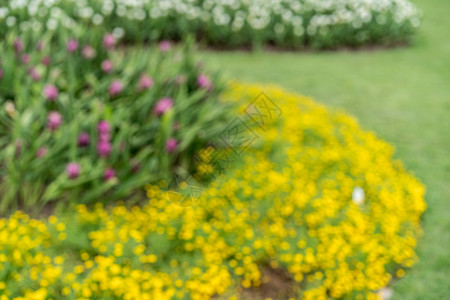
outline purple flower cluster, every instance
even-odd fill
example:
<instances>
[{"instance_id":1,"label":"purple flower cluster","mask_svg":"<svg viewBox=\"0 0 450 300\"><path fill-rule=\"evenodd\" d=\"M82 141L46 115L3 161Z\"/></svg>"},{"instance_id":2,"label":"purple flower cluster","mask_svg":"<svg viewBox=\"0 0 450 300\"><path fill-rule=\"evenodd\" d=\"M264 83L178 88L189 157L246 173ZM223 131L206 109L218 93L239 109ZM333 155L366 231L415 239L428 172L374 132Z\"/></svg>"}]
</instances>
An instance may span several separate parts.
<instances>
[{"instance_id":1,"label":"purple flower cluster","mask_svg":"<svg viewBox=\"0 0 450 300\"><path fill-rule=\"evenodd\" d=\"M112 146L110 142L110 126L108 122L106 121L100 121L97 127L98 133L98 135L97 152L100 157L105 158L109 156L112 150Z\"/></svg>"},{"instance_id":2,"label":"purple flower cluster","mask_svg":"<svg viewBox=\"0 0 450 300\"><path fill-rule=\"evenodd\" d=\"M67 43L66 46L67 50L69 53L73 53L76 52L79 46L79 45L78 41L74 39L70 39Z\"/></svg>"},{"instance_id":3,"label":"purple flower cluster","mask_svg":"<svg viewBox=\"0 0 450 300\"><path fill-rule=\"evenodd\" d=\"M169 153L171 153L175 151L177 147L178 143L176 139L172 138L171 138L167 140L166 145L166 151Z\"/></svg>"},{"instance_id":4,"label":"purple flower cluster","mask_svg":"<svg viewBox=\"0 0 450 300\"><path fill-rule=\"evenodd\" d=\"M67 164L66 168L66 172L68 176L70 179L74 179L78 178L79 175L81 171L81 168L79 164L77 163L72 163L74 162Z\"/></svg>"},{"instance_id":5,"label":"purple flower cluster","mask_svg":"<svg viewBox=\"0 0 450 300\"><path fill-rule=\"evenodd\" d=\"M206 75L202 74L200 74L197 79L197 83L199 87L208 91L210 91L213 89L213 85L211 81Z\"/></svg>"},{"instance_id":6,"label":"purple flower cluster","mask_svg":"<svg viewBox=\"0 0 450 300\"><path fill-rule=\"evenodd\" d=\"M85 59L90 60L96 57L96 50L92 47L89 45L84 45L82 49L82 55Z\"/></svg>"},{"instance_id":7,"label":"purple flower cluster","mask_svg":"<svg viewBox=\"0 0 450 300\"><path fill-rule=\"evenodd\" d=\"M20 38L16 38L13 44L14 49L16 53L16 54L20 53L24 50L24 46L22 40Z\"/></svg>"},{"instance_id":8,"label":"purple flower cluster","mask_svg":"<svg viewBox=\"0 0 450 300\"><path fill-rule=\"evenodd\" d=\"M89 146L90 142L90 137L88 133L84 132L82 132L78 137L77 143L79 147L85 147Z\"/></svg>"},{"instance_id":9,"label":"purple flower cluster","mask_svg":"<svg viewBox=\"0 0 450 300\"><path fill-rule=\"evenodd\" d=\"M104 60L101 64L101 68L104 73L111 73L113 70L113 63L109 60Z\"/></svg>"},{"instance_id":10,"label":"purple flower cluster","mask_svg":"<svg viewBox=\"0 0 450 300\"><path fill-rule=\"evenodd\" d=\"M104 180L107 181L115 177L116 177L116 173L114 169L110 168L107 168L104 173Z\"/></svg>"},{"instance_id":11,"label":"purple flower cluster","mask_svg":"<svg viewBox=\"0 0 450 300\"><path fill-rule=\"evenodd\" d=\"M31 77L34 82L35 80L35 82L40 80L42 76L41 75L36 69L37 68L31 67L28 69L28 73Z\"/></svg>"},{"instance_id":12,"label":"purple flower cluster","mask_svg":"<svg viewBox=\"0 0 450 300\"><path fill-rule=\"evenodd\" d=\"M122 82L118 80L114 80L110 85L109 90L109 94L111 97L115 97L119 95L123 90L123 86Z\"/></svg>"},{"instance_id":13,"label":"purple flower cluster","mask_svg":"<svg viewBox=\"0 0 450 300\"><path fill-rule=\"evenodd\" d=\"M58 129L62 123L63 119L60 113L56 111L51 111L48 115L47 123L47 127L52 131L54 131Z\"/></svg>"},{"instance_id":14,"label":"purple flower cluster","mask_svg":"<svg viewBox=\"0 0 450 300\"><path fill-rule=\"evenodd\" d=\"M167 111L172 108L173 104L173 100L171 98L167 98L167 97L159 100L155 106L153 111L155 115L160 116L164 114Z\"/></svg>"},{"instance_id":15,"label":"purple flower cluster","mask_svg":"<svg viewBox=\"0 0 450 300\"><path fill-rule=\"evenodd\" d=\"M103 39L103 45L106 50L110 50L114 48L116 44L116 40L114 36L115 35L108 33L110 34L106 34Z\"/></svg>"},{"instance_id":16,"label":"purple flower cluster","mask_svg":"<svg viewBox=\"0 0 450 300\"><path fill-rule=\"evenodd\" d=\"M135 107L147 107L145 113L139 114L133 122L140 122L148 117L152 121L163 123L159 118L169 117L175 108L174 95L188 85L190 92L192 83L197 90L202 89L210 92L214 87L212 80L198 68L192 77L188 69L169 77L156 73L152 74L138 66L141 73L121 72L121 62L115 59L111 52L117 47L117 41L113 34L106 34L101 41L100 47L96 48L97 43L86 44L74 38L67 39L62 50L72 66L70 74L55 65L62 65L60 56L49 56L43 42L38 42L33 53L28 51L33 48L25 44L18 38L14 41L15 63L28 72L27 76L37 83L32 86L40 86L40 91L43 110L47 115L47 123L42 119L45 130L52 133L52 139L56 139L65 134L63 127L72 127L66 118L72 115L68 110L74 107L85 107L84 101L80 101L78 106L69 106L85 95L109 103L99 105L101 111L107 106L116 109L115 104L120 104L120 108L137 103ZM77 160L66 160L65 165L59 166L70 180L75 180L82 175L82 165L84 174L89 172L89 158L94 160L92 164L105 166L100 170L99 180L109 181L114 185L117 181L117 174L127 176L149 166L146 156L132 157L128 162L116 161L116 154L119 160L127 156L120 153L130 150L130 154L140 153L138 147L123 141L118 145L120 133L114 135L114 154L113 151L113 135L115 131L111 123L102 119L93 129L86 128L77 132L78 136L74 136L72 142L77 144ZM175 121L171 126L175 135L163 141L160 151L174 156L184 148L184 144L179 136L180 123ZM33 148L33 155L38 159L53 159L54 151L49 145ZM164 40L159 45L160 52L164 53L159 59L171 59L172 43ZM83 81L83 77L76 78L79 72L89 68L94 68L94 75ZM166 89L170 93L157 97L153 107L144 106L146 99L158 95ZM6 70L0 68L0 81ZM17 143L16 150L20 152L22 146ZM126 171L120 168L125 163L128 167ZM79 109L86 113L92 113L89 109ZM134 99L129 99L133 92L137 95ZM84 123L89 124L90 117ZM36 52L41 52L36 58ZM148 140L153 140L153 134ZM90 152L94 150L92 158Z\"/></svg>"},{"instance_id":17,"label":"purple flower cluster","mask_svg":"<svg viewBox=\"0 0 450 300\"><path fill-rule=\"evenodd\" d=\"M142 91L145 90L152 88L154 84L154 82L153 78L145 74L142 74L139 80L138 86L138 90Z\"/></svg>"},{"instance_id":18,"label":"purple flower cluster","mask_svg":"<svg viewBox=\"0 0 450 300\"><path fill-rule=\"evenodd\" d=\"M160 47L160 51L163 52L167 52L171 50L172 46L170 42L166 40L165 40L161 42L159 46Z\"/></svg>"},{"instance_id":19,"label":"purple flower cluster","mask_svg":"<svg viewBox=\"0 0 450 300\"><path fill-rule=\"evenodd\" d=\"M52 85L46 85L43 90L44 96L48 101L54 101L58 98L59 94L59 91L56 86Z\"/></svg>"}]
</instances>

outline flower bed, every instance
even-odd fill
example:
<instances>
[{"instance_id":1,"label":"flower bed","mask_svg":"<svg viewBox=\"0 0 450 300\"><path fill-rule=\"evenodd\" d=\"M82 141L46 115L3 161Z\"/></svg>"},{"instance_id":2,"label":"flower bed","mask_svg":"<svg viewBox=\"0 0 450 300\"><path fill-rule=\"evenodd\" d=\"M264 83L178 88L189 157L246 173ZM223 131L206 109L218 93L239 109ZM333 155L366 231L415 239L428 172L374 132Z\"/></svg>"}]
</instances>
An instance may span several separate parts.
<instances>
[{"instance_id":1,"label":"flower bed","mask_svg":"<svg viewBox=\"0 0 450 300\"><path fill-rule=\"evenodd\" d=\"M414 251L420 231L420 218L425 208L424 187L392 158L393 150L391 146L379 140L371 133L362 131L354 120L344 114L332 112L304 97L286 92L276 87L248 86L234 83L224 98L235 100L245 108L264 90L271 100L266 107L282 117L270 119L251 118L258 124L247 128L259 138L252 143L232 149L240 154L232 166L206 186L193 206L183 208L172 204L164 183L146 186L149 202L145 206L128 208L122 204L106 209L99 205L92 209L80 204L75 215L52 216L46 220L34 220L19 212L6 219L0 220L0 289L11 299L30 299L63 298L68 299L220 299L237 299L242 289L260 286L264 280L261 271L264 266L287 270L295 285L295 297L306 299L344 298L349 299L379 299L376 292L404 273L417 259ZM200 154L199 169L212 165L213 151Z\"/></svg>"},{"instance_id":2,"label":"flower bed","mask_svg":"<svg viewBox=\"0 0 450 300\"><path fill-rule=\"evenodd\" d=\"M131 196L147 183L170 177L175 165L188 170L193 167L190 158L210 140L227 120L229 105L219 100L221 85L214 74L209 74L193 58L189 44L181 49L172 47L169 42L162 42L159 49L130 50L116 49L117 40L110 33L102 37L95 36L69 37L54 45L46 35L36 42L25 42L11 31L0 46L0 102L2 109L0 113L0 189L2 195L0 211L20 208L38 210L50 201L74 200L79 203L97 202L101 195L106 202Z\"/></svg>"},{"instance_id":3,"label":"flower bed","mask_svg":"<svg viewBox=\"0 0 450 300\"><path fill-rule=\"evenodd\" d=\"M359 1L347 0L332 1L298 0L267 1L259 0L240 1L184 0L161 1L157 0L134 1L114 0L61 1L49 2L38 0L12 0L0 7L0 34L6 33L9 28L18 26L23 31L40 31L44 30L57 31L62 27L69 27L72 31L79 23L88 24L99 31L105 28L120 36L126 32L128 38L133 41L171 39L179 40L188 34L194 34L200 40L210 45L225 47L234 47L247 46L260 47L267 44L296 49L305 47L326 48L380 44L390 44L410 41L420 20L420 13L408 0L388 0L384 1L370 0ZM142 34L143 28L147 34Z\"/></svg>"}]
</instances>

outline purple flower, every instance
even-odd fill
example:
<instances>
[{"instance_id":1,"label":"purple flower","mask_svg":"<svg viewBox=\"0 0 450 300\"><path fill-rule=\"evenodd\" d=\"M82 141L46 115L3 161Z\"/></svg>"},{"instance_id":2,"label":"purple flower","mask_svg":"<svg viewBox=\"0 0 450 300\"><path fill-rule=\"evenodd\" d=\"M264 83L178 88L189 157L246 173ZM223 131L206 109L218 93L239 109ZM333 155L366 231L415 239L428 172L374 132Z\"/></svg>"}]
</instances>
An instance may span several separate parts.
<instances>
[{"instance_id":1,"label":"purple flower","mask_svg":"<svg viewBox=\"0 0 450 300\"><path fill-rule=\"evenodd\" d=\"M82 132L78 137L78 146L81 147L85 147L89 145L90 143L90 137L88 133L84 132Z\"/></svg>"},{"instance_id":2,"label":"purple flower","mask_svg":"<svg viewBox=\"0 0 450 300\"><path fill-rule=\"evenodd\" d=\"M22 63L27 64L31 63L30 62L30 55L28 54L23 54L21 57L21 59Z\"/></svg>"},{"instance_id":3,"label":"purple flower","mask_svg":"<svg viewBox=\"0 0 450 300\"><path fill-rule=\"evenodd\" d=\"M105 158L109 156L112 150L112 147L110 143L109 142L105 142L101 141L97 144L97 152L99 156Z\"/></svg>"},{"instance_id":4,"label":"purple flower","mask_svg":"<svg viewBox=\"0 0 450 300\"><path fill-rule=\"evenodd\" d=\"M108 132L100 132L99 135L99 141L102 142L109 142L110 140L110 133Z\"/></svg>"},{"instance_id":5,"label":"purple flower","mask_svg":"<svg viewBox=\"0 0 450 300\"><path fill-rule=\"evenodd\" d=\"M73 53L77 50L79 45L77 40L73 39L70 39L67 43L66 45L67 49L67 50L69 53Z\"/></svg>"},{"instance_id":6,"label":"purple flower","mask_svg":"<svg viewBox=\"0 0 450 300\"><path fill-rule=\"evenodd\" d=\"M107 181L115 177L116 175L116 174L115 170L111 168L107 168L104 173L104 180Z\"/></svg>"},{"instance_id":7,"label":"purple flower","mask_svg":"<svg viewBox=\"0 0 450 300\"><path fill-rule=\"evenodd\" d=\"M173 100L169 98L162 98L156 105L154 109L154 113L159 116L163 114L173 106Z\"/></svg>"},{"instance_id":8,"label":"purple flower","mask_svg":"<svg viewBox=\"0 0 450 300\"><path fill-rule=\"evenodd\" d=\"M66 172L69 178L71 179L75 179L79 176L81 169L79 164L75 163L68 163L66 167Z\"/></svg>"},{"instance_id":9,"label":"purple flower","mask_svg":"<svg viewBox=\"0 0 450 300\"><path fill-rule=\"evenodd\" d=\"M53 131L59 128L59 127L62 123L62 117L60 113L56 111L51 111L48 116L48 120L47 125L50 130Z\"/></svg>"},{"instance_id":10,"label":"purple flower","mask_svg":"<svg viewBox=\"0 0 450 300\"><path fill-rule=\"evenodd\" d=\"M40 52L43 50L43 46L44 46L42 41L39 41L36 45L36 49L39 53Z\"/></svg>"},{"instance_id":11,"label":"purple flower","mask_svg":"<svg viewBox=\"0 0 450 300\"><path fill-rule=\"evenodd\" d=\"M109 133L110 131L110 126L108 122L103 120L104 121L100 121L97 126L97 129L99 133Z\"/></svg>"},{"instance_id":12,"label":"purple flower","mask_svg":"<svg viewBox=\"0 0 450 300\"><path fill-rule=\"evenodd\" d=\"M178 144L176 139L172 138L170 138L166 143L166 150L168 153L172 153L176 149L177 145Z\"/></svg>"},{"instance_id":13,"label":"purple flower","mask_svg":"<svg viewBox=\"0 0 450 300\"><path fill-rule=\"evenodd\" d=\"M48 151L48 148L46 147L42 147L38 149L36 153L36 157L41 158L47 155Z\"/></svg>"},{"instance_id":14,"label":"purple flower","mask_svg":"<svg viewBox=\"0 0 450 300\"><path fill-rule=\"evenodd\" d=\"M20 38L16 38L13 44L14 48L16 53L19 53L23 51L24 47L23 43Z\"/></svg>"},{"instance_id":15,"label":"purple flower","mask_svg":"<svg viewBox=\"0 0 450 300\"><path fill-rule=\"evenodd\" d=\"M102 68L103 72L108 73L112 72L113 68L113 63L109 60L104 60L101 65L101 70Z\"/></svg>"},{"instance_id":16,"label":"purple flower","mask_svg":"<svg viewBox=\"0 0 450 300\"><path fill-rule=\"evenodd\" d=\"M118 80L114 80L111 84L109 88L109 93L111 97L112 97L116 96L122 92L123 88L123 84Z\"/></svg>"},{"instance_id":17,"label":"purple flower","mask_svg":"<svg viewBox=\"0 0 450 300\"><path fill-rule=\"evenodd\" d=\"M33 81L39 81L41 79L41 75L34 67L30 67L29 70L29 75L32 77Z\"/></svg>"},{"instance_id":18,"label":"purple flower","mask_svg":"<svg viewBox=\"0 0 450 300\"><path fill-rule=\"evenodd\" d=\"M172 46L170 42L166 40L165 40L161 42L159 46L160 47L160 51L165 52L166 52L170 51Z\"/></svg>"},{"instance_id":19,"label":"purple flower","mask_svg":"<svg viewBox=\"0 0 450 300\"><path fill-rule=\"evenodd\" d=\"M55 101L59 95L59 92L56 86L52 85L49 84L44 87L43 93L45 98L49 101Z\"/></svg>"},{"instance_id":20,"label":"purple flower","mask_svg":"<svg viewBox=\"0 0 450 300\"><path fill-rule=\"evenodd\" d=\"M89 45L85 45L82 50L82 56L86 59L93 59L96 55L96 50L90 46Z\"/></svg>"},{"instance_id":21,"label":"purple flower","mask_svg":"<svg viewBox=\"0 0 450 300\"><path fill-rule=\"evenodd\" d=\"M41 63L45 66L51 65L50 64L51 61L49 56L44 56L41 61Z\"/></svg>"},{"instance_id":22,"label":"purple flower","mask_svg":"<svg viewBox=\"0 0 450 300\"><path fill-rule=\"evenodd\" d=\"M146 90L153 87L154 83L154 82L153 78L145 74L142 74L139 81L138 88L140 90Z\"/></svg>"},{"instance_id":23,"label":"purple flower","mask_svg":"<svg viewBox=\"0 0 450 300\"><path fill-rule=\"evenodd\" d=\"M202 74L200 74L197 79L197 83L200 88L205 89L209 91L212 90L213 86L212 82L210 80L206 75Z\"/></svg>"},{"instance_id":24,"label":"purple flower","mask_svg":"<svg viewBox=\"0 0 450 300\"><path fill-rule=\"evenodd\" d=\"M115 46L116 42L114 35L109 33L110 34L106 34L103 39L103 45L107 50L111 49Z\"/></svg>"}]
</instances>

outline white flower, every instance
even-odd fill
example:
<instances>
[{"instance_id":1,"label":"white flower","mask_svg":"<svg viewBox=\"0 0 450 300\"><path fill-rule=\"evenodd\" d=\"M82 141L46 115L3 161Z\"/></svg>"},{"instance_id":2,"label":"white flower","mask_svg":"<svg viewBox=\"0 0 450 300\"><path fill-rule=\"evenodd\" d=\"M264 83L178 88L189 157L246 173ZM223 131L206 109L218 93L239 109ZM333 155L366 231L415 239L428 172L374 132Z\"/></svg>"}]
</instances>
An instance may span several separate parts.
<instances>
[{"instance_id":1,"label":"white flower","mask_svg":"<svg viewBox=\"0 0 450 300\"><path fill-rule=\"evenodd\" d=\"M6 20L6 25L9 27L11 27L15 25L17 20L14 16L9 16Z\"/></svg>"},{"instance_id":2,"label":"white flower","mask_svg":"<svg viewBox=\"0 0 450 300\"><path fill-rule=\"evenodd\" d=\"M52 19L49 19L46 23L47 28L50 30L55 30L57 28L58 24L57 20L50 18Z\"/></svg>"},{"instance_id":3,"label":"white flower","mask_svg":"<svg viewBox=\"0 0 450 300\"><path fill-rule=\"evenodd\" d=\"M382 300L389 300L393 295L393 290L390 288L386 287L381 289L378 291L378 294L381 299Z\"/></svg>"},{"instance_id":4,"label":"white flower","mask_svg":"<svg viewBox=\"0 0 450 300\"><path fill-rule=\"evenodd\" d=\"M357 204L355 205L360 205L364 203L365 198L365 194L364 190L360 187L356 187L353 191L352 196L353 203Z\"/></svg>"},{"instance_id":5,"label":"white flower","mask_svg":"<svg viewBox=\"0 0 450 300\"><path fill-rule=\"evenodd\" d=\"M9 10L7 7L0 7L0 19L1 19L5 18L8 14Z\"/></svg>"},{"instance_id":6,"label":"white flower","mask_svg":"<svg viewBox=\"0 0 450 300\"><path fill-rule=\"evenodd\" d=\"M112 32L113 36L117 39L121 39L125 34L125 32L123 28L117 27L118 28L114 28Z\"/></svg>"},{"instance_id":7,"label":"white flower","mask_svg":"<svg viewBox=\"0 0 450 300\"><path fill-rule=\"evenodd\" d=\"M92 18L92 20L93 24L98 25L102 24L103 23L103 19L104 19L102 15L98 14L95 14Z\"/></svg>"}]
</instances>

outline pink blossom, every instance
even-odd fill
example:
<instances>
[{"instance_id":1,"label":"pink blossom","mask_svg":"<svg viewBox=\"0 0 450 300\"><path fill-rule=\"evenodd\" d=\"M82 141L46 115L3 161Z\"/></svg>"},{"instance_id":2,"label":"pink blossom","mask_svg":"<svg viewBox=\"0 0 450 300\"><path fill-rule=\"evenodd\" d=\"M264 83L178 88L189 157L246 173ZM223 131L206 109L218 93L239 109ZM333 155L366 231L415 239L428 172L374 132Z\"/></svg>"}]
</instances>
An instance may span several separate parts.
<instances>
[{"instance_id":1,"label":"pink blossom","mask_svg":"<svg viewBox=\"0 0 450 300\"><path fill-rule=\"evenodd\" d=\"M79 176L81 169L79 164L75 163L68 163L66 167L66 172L69 178L71 179L75 179Z\"/></svg>"},{"instance_id":2,"label":"pink blossom","mask_svg":"<svg viewBox=\"0 0 450 300\"><path fill-rule=\"evenodd\" d=\"M30 67L28 72L31 77L32 77L33 81L39 81L41 79L41 75L34 67Z\"/></svg>"},{"instance_id":3,"label":"pink blossom","mask_svg":"<svg viewBox=\"0 0 450 300\"><path fill-rule=\"evenodd\" d=\"M43 50L43 43L44 42L40 41L36 44L36 49L39 53L40 52Z\"/></svg>"},{"instance_id":4,"label":"pink blossom","mask_svg":"<svg viewBox=\"0 0 450 300\"><path fill-rule=\"evenodd\" d=\"M141 75L138 86L139 91L140 90L145 90L153 87L154 83L154 82L153 78L147 75L143 74L144 75Z\"/></svg>"},{"instance_id":5,"label":"pink blossom","mask_svg":"<svg viewBox=\"0 0 450 300\"><path fill-rule=\"evenodd\" d=\"M23 43L20 38L16 38L13 44L14 48L16 53L19 53L23 51L24 47Z\"/></svg>"},{"instance_id":6,"label":"pink blossom","mask_svg":"<svg viewBox=\"0 0 450 300\"><path fill-rule=\"evenodd\" d=\"M167 52L171 50L172 46L170 42L166 40L165 40L161 42L159 46L160 47L160 51L165 52Z\"/></svg>"},{"instance_id":7,"label":"pink blossom","mask_svg":"<svg viewBox=\"0 0 450 300\"><path fill-rule=\"evenodd\" d=\"M82 55L84 58L89 60L94 58L96 55L96 50L90 46L89 45L85 45L82 50Z\"/></svg>"},{"instance_id":8,"label":"pink blossom","mask_svg":"<svg viewBox=\"0 0 450 300\"><path fill-rule=\"evenodd\" d=\"M103 39L103 46L108 50L114 47L116 43L116 39L115 39L114 35L109 33L110 34L106 34Z\"/></svg>"},{"instance_id":9,"label":"pink blossom","mask_svg":"<svg viewBox=\"0 0 450 300\"><path fill-rule=\"evenodd\" d=\"M110 140L110 133L108 132L100 132L99 137L99 141L104 142L109 142Z\"/></svg>"},{"instance_id":10,"label":"pink blossom","mask_svg":"<svg viewBox=\"0 0 450 300\"><path fill-rule=\"evenodd\" d=\"M67 43L66 45L67 49L67 50L69 53L73 53L77 50L79 45L77 40L73 39L70 39Z\"/></svg>"},{"instance_id":11,"label":"pink blossom","mask_svg":"<svg viewBox=\"0 0 450 300\"><path fill-rule=\"evenodd\" d=\"M116 174L115 170L111 168L107 168L104 173L104 180L107 181L115 177L116 175Z\"/></svg>"},{"instance_id":12,"label":"pink blossom","mask_svg":"<svg viewBox=\"0 0 450 300\"><path fill-rule=\"evenodd\" d=\"M101 70L102 68L103 72L107 73L111 73L113 69L113 63L109 60L104 60L101 65Z\"/></svg>"},{"instance_id":13,"label":"pink blossom","mask_svg":"<svg viewBox=\"0 0 450 300\"><path fill-rule=\"evenodd\" d=\"M81 147L85 147L89 145L90 143L90 137L88 133L84 132L82 132L78 137L78 146Z\"/></svg>"},{"instance_id":14,"label":"pink blossom","mask_svg":"<svg viewBox=\"0 0 450 300\"><path fill-rule=\"evenodd\" d=\"M49 56L44 56L41 61L41 63L45 66L51 65L50 64L51 61Z\"/></svg>"},{"instance_id":15,"label":"pink blossom","mask_svg":"<svg viewBox=\"0 0 450 300\"><path fill-rule=\"evenodd\" d=\"M48 128L52 131L54 131L59 128L62 123L62 117L60 113L56 111L51 111L48 116L47 124Z\"/></svg>"},{"instance_id":16,"label":"pink blossom","mask_svg":"<svg viewBox=\"0 0 450 300\"><path fill-rule=\"evenodd\" d=\"M162 98L156 105L154 109L154 113L159 116L163 114L173 106L173 100L169 98Z\"/></svg>"},{"instance_id":17,"label":"pink blossom","mask_svg":"<svg viewBox=\"0 0 450 300\"><path fill-rule=\"evenodd\" d=\"M112 150L112 145L108 142L100 141L97 145L97 152L99 156L105 158L109 156Z\"/></svg>"},{"instance_id":18,"label":"pink blossom","mask_svg":"<svg viewBox=\"0 0 450 300\"><path fill-rule=\"evenodd\" d=\"M168 153L172 153L176 148L178 144L176 139L172 138L170 138L166 143L166 150Z\"/></svg>"},{"instance_id":19,"label":"pink blossom","mask_svg":"<svg viewBox=\"0 0 450 300\"><path fill-rule=\"evenodd\" d=\"M58 98L59 94L59 92L56 86L50 84L45 86L43 91L44 95L45 98L49 101L54 101Z\"/></svg>"},{"instance_id":20,"label":"pink blossom","mask_svg":"<svg viewBox=\"0 0 450 300\"><path fill-rule=\"evenodd\" d=\"M98 129L99 133L109 133L110 131L110 126L108 122L103 120L104 121L100 121L97 126L97 131Z\"/></svg>"},{"instance_id":21,"label":"pink blossom","mask_svg":"<svg viewBox=\"0 0 450 300\"><path fill-rule=\"evenodd\" d=\"M23 54L21 57L21 59L22 63L26 64L30 63L30 55L28 54Z\"/></svg>"},{"instance_id":22,"label":"pink blossom","mask_svg":"<svg viewBox=\"0 0 450 300\"><path fill-rule=\"evenodd\" d=\"M36 153L36 157L41 158L47 155L48 151L48 148L46 147L42 147L38 149Z\"/></svg>"},{"instance_id":23,"label":"pink blossom","mask_svg":"<svg viewBox=\"0 0 450 300\"><path fill-rule=\"evenodd\" d=\"M123 84L118 80L114 80L111 84L109 88L109 93L111 97L112 97L116 96L122 92L123 88Z\"/></svg>"},{"instance_id":24,"label":"pink blossom","mask_svg":"<svg viewBox=\"0 0 450 300\"><path fill-rule=\"evenodd\" d=\"M199 75L197 79L197 83L200 88L205 89L209 91L212 90L213 86L212 82L210 80L206 75L202 74L200 75Z\"/></svg>"}]
</instances>

